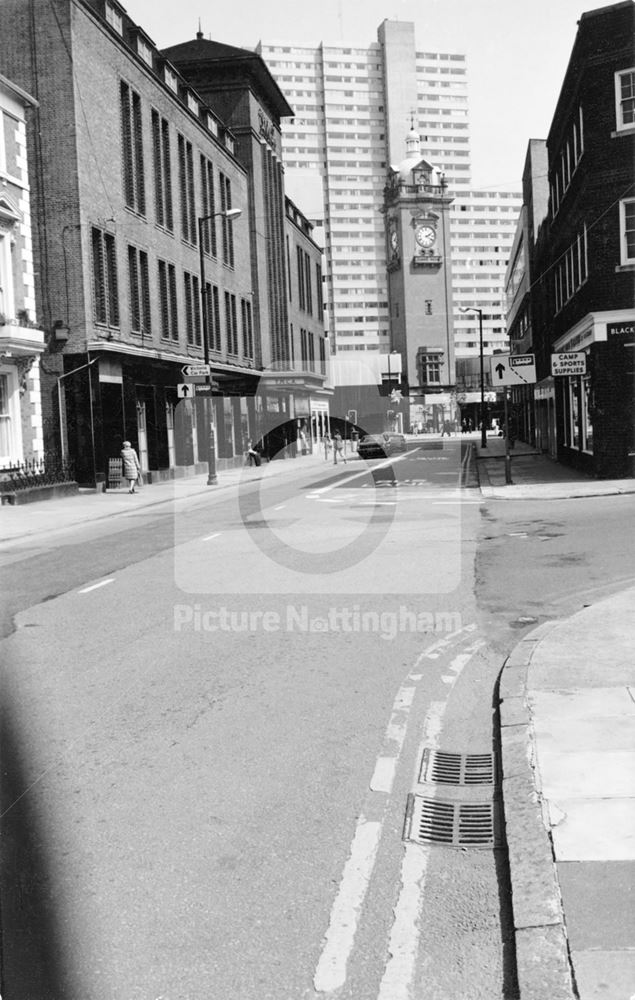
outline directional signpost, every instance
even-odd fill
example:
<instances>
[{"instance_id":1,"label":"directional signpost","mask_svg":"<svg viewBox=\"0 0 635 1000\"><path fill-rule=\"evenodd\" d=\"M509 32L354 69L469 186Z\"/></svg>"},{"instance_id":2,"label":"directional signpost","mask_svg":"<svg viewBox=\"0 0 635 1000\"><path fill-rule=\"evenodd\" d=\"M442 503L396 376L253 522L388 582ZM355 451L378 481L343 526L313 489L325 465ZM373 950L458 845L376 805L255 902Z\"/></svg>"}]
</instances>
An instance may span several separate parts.
<instances>
[{"instance_id":1,"label":"directional signpost","mask_svg":"<svg viewBox=\"0 0 635 1000\"><path fill-rule=\"evenodd\" d=\"M568 352L568 353L551 354L551 372L552 376L565 376L586 375L586 354L583 352Z\"/></svg>"},{"instance_id":2,"label":"directional signpost","mask_svg":"<svg viewBox=\"0 0 635 1000\"><path fill-rule=\"evenodd\" d=\"M522 355L501 355L497 354L490 357L491 376L493 388L499 386L504 387L504 412L505 434L505 476L507 484L511 484L511 457L509 451L510 445L508 411L507 386L532 384L537 381L535 359L534 354Z\"/></svg>"},{"instance_id":3,"label":"directional signpost","mask_svg":"<svg viewBox=\"0 0 635 1000\"><path fill-rule=\"evenodd\" d=\"M189 381L194 378L205 377L211 374L211 366L208 364L202 364L198 363L194 364L184 365L181 370L183 377Z\"/></svg>"},{"instance_id":4,"label":"directional signpost","mask_svg":"<svg viewBox=\"0 0 635 1000\"><path fill-rule=\"evenodd\" d=\"M491 355L490 362L492 386L527 385L537 382L535 359L534 354L522 355Z\"/></svg>"}]
</instances>

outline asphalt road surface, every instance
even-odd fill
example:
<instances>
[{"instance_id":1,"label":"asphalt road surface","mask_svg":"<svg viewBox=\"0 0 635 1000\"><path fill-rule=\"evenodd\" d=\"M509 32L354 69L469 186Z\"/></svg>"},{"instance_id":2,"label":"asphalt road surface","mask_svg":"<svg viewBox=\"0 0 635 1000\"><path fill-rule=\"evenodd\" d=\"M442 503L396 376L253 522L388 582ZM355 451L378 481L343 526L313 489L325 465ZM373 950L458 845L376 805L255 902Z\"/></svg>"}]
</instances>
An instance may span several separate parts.
<instances>
[{"instance_id":1,"label":"asphalt road surface","mask_svg":"<svg viewBox=\"0 0 635 1000\"><path fill-rule=\"evenodd\" d=\"M3 1000L301 1000L318 997L359 1000L511 1000L516 994L504 845L493 784L440 785L426 768L439 755L488 759L496 748L496 683L504 655L522 635L520 618L556 617L584 599L583 591L632 573L633 560L618 541L627 521L626 497L577 502L540 512L483 502L476 490L460 490L461 442L449 439L441 448L418 447L393 460L298 471L298 475L198 497L16 546L4 553L5 591L2 702L4 852L2 880ZM417 842L409 806L412 791L446 807L491 817L491 844ZM586 556L591 522L597 539Z\"/></svg>"}]
</instances>

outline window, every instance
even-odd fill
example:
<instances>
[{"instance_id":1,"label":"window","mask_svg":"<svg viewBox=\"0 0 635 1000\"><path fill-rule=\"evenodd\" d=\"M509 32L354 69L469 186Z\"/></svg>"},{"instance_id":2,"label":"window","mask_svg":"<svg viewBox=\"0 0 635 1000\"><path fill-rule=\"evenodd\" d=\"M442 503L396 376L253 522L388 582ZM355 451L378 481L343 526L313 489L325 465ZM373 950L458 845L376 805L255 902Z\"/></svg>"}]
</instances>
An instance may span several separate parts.
<instances>
[{"instance_id":1,"label":"window","mask_svg":"<svg viewBox=\"0 0 635 1000\"><path fill-rule=\"evenodd\" d=\"M187 344L191 346L201 346L202 341L201 336L201 328L199 302L199 280L197 276L192 275L188 272L184 272L185 311Z\"/></svg>"},{"instance_id":2,"label":"window","mask_svg":"<svg viewBox=\"0 0 635 1000\"><path fill-rule=\"evenodd\" d=\"M233 268L234 260L233 222L224 215L221 215L222 227L223 263ZM219 177L221 201L221 212L228 212L232 207L232 203L231 180L222 173L219 173Z\"/></svg>"},{"instance_id":3,"label":"window","mask_svg":"<svg viewBox=\"0 0 635 1000\"><path fill-rule=\"evenodd\" d=\"M299 306L300 310L305 310L306 306L305 281L305 274L303 258L303 252L300 247L296 247L297 267L298 284Z\"/></svg>"},{"instance_id":4,"label":"window","mask_svg":"<svg viewBox=\"0 0 635 1000\"><path fill-rule=\"evenodd\" d=\"M123 20L119 8L107 0L105 8L105 15L107 23L120 35L123 35Z\"/></svg>"},{"instance_id":5,"label":"window","mask_svg":"<svg viewBox=\"0 0 635 1000\"><path fill-rule=\"evenodd\" d=\"M306 300L306 309L308 314L312 315L313 311L312 298L311 267L311 260L309 255L304 253L305 265Z\"/></svg>"},{"instance_id":6,"label":"window","mask_svg":"<svg viewBox=\"0 0 635 1000\"><path fill-rule=\"evenodd\" d=\"M152 68L153 64L153 51L150 45L145 42L142 38L137 38L137 50L139 55L148 66Z\"/></svg>"},{"instance_id":7,"label":"window","mask_svg":"<svg viewBox=\"0 0 635 1000\"><path fill-rule=\"evenodd\" d=\"M320 321L323 319L324 310L323 295L323 281L321 265L318 263L315 264L316 282L317 302L317 307L318 311L317 314Z\"/></svg>"},{"instance_id":8,"label":"window","mask_svg":"<svg viewBox=\"0 0 635 1000\"><path fill-rule=\"evenodd\" d=\"M225 292L225 313L227 344L227 349L229 354L238 355L238 338L237 323L236 296L226 291Z\"/></svg>"},{"instance_id":9,"label":"window","mask_svg":"<svg viewBox=\"0 0 635 1000\"><path fill-rule=\"evenodd\" d=\"M202 207L201 218L215 215L215 208L214 172L212 163L201 155L200 161L201 177ZM202 234L203 250L215 258L217 254L217 242L216 221L213 217L201 224Z\"/></svg>"},{"instance_id":10,"label":"window","mask_svg":"<svg viewBox=\"0 0 635 1000\"><path fill-rule=\"evenodd\" d=\"M618 132L623 130L635 128L635 67L615 74L616 123L616 128Z\"/></svg>"},{"instance_id":11,"label":"window","mask_svg":"<svg viewBox=\"0 0 635 1000\"><path fill-rule=\"evenodd\" d=\"M253 358L254 354L252 318L252 307L251 302L245 299L241 299L242 330L243 334L243 355L247 358Z\"/></svg>"},{"instance_id":12,"label":"window","mask_svg":"<svg viewBox=\"0 0 635 1000\"><path fill-rule=\"evenodd\" d=\"M161 338L178 341L178 317L175 266L159 259L158 265L160 309L161 313Z\"/></svg>"},{"instance_id":13,"label":"window","mask_svg":"<svg viewBox=\"0 0 635 1000\"><path fill-rule=\"evenodd\" d=\"M155 210L156 224L173 232L173 214L171 180L170 142L168 120L160 117L158 112L152 109L152 123L153 157L155 188Z\"/></svg>"},{"instance_id":14,"label":"window","mask_svg":"<svg viewBox=\"0 0 635 1000\"><path fill-rule=\"evenodd\" d=\"M163 71L164 81L166 84L174 93L178 93L178 79L176 73L166 64Z\"/></svg>"},{"instance_id":15,"label":"window","mask_svg":"<svg viewBox=\"0 0 635 1000\"><path fill-rule=\"evenodd\" d=\"M145 215L145 191L141 103L139 95L122 81L120 91L124 194L126 206L141 215Z\"/></svg>"},{"instance_id":16,"label":"window","mask_svg":"<svg viewBox=\"0 0 635 1000\"><path fill-rule=\"evenodd\" d=\"M150 295L149 282L148 257L146 252L140 250L130 245L128 251L130 318L131 332L141 334L142 337L151 333Z\"/></svg>"},{"instance_id":17,"label":"window","mask_svg":"<svg viewBox=\"0 0 635 1000\"><path fill-rule=\"evenodd\" d=\"M95 322L111 327L119 327L119 315L116 249L114 236L97 228L92 228L92 252L94 303L94 310Z\"/></svg>"},{"instance_id":18,"label":"window","mask_svg":"<svg viewBox=\"0 0 635 1000\"><path fill-rule=\"evenodd\" d=\"M439 351L429 351L425 349L419 349L417 360L420 380L421 384L440 384L443 358L443 352Z\"/></svg>"},{"instance_id":19,"label":"window","mask_svg":"<svg viewBox=\"0 0 635 1000\"><path fill-rule=\"evenodd\" d=\"M222 352L221 331L219 290L217 286L212 286L212 314L213 322L209 324L210 336L211 349Z\"/></svg>"},{"instance_id":20,"label":"window","mask_svg":"<svg viewBox=\"0 0 635 1000\"><path fill-rule=\"evenodd\" d=\"M621 264L624 265L635 263L635 198L631 199L626 199L620 202L620 232L621 254Z\"/></svg>"},{"instance_id":21,"label":"window","mask_svg":"<svg viewBox=\"0 0 635 1000\"><path fill-rule=\"evenodd\" d=\"M588 278L588 251L586 225L554 267L554 296L556 312L560 311Z\"/></svg>"},{"instance_id":22,"label":"window","mask_svg":"<svg viewBox=\"0 0 635 1000\"><path fill-rule=\"evenodd\" d=\"M179 133L178 141L179 188L180 194L181 234L183 240L192 244L197 245L197 223L195 213L193 157L192 144Z\"/></svg>"},{"instance_id":23,"label":"window","mask_svg":"<svg viewBox=\"0 0 635 1000\"><path fill-rule=\"evenodd\" d=\"M0 373L0 460L4 465L14 461L19 450L14 439L14 422L12 418L12 384L15 380L15 374Z\"/></svg>"}]
</instances>

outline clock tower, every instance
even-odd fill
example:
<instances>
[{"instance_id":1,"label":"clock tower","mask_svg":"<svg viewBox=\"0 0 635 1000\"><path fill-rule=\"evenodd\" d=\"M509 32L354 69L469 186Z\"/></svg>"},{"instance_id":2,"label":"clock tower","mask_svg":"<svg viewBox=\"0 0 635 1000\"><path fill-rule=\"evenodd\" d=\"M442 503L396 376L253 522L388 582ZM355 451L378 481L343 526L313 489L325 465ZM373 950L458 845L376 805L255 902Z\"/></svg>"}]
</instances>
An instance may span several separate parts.
<instances>
[{"instance_id":1,"label":"clock tower","mask_svg":"<svg viewBox=\"0 0 635 1000\"><path fill-rule=\"evenodd\" d=\"M387 261L391 348L402 356L403 368L402 392L410 401L409 425L432 421L436 429L446 419L454 420L454 402L451 393L455 382L452 288L449 225L449 207L453 199L448 196L444 174L421 156L419 135L413 128L406 139L407 155L403 163L390 168L384 194L384 209L387 239Z\"/></svg>"}]
</instances>

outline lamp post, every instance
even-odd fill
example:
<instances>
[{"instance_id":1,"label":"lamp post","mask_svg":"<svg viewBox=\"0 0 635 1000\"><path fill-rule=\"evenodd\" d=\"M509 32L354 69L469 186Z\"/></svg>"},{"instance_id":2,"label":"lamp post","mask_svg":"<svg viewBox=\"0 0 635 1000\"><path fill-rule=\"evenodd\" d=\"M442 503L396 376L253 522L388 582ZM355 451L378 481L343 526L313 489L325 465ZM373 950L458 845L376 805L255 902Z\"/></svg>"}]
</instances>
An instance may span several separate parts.
<instances>
[{"instance_id":1,"label":"lamp post","mask_svg":"<svg viewBox=\"0 0 635 1000\"><path fill-rule=\"evenodd\" d=\"M487 448L487 442L485 420L484 378L483 332L482 317L482 309L475 307L460 307L461 313L474 313L478 314L479 322L479 342L480 364L480 411L481 433L481 448Z\"/></svg>"},{"instance_id":2,"label":"lamp post","mask_svg":"<svg viewBox=\"0 0 635 1000\"><path fill-rule=\"evenodd\" d=\"M223 217L228 220L232 220L242 215L242 211L239 207L209 214L198 219L199 258L200 274L200 293L201 297L204 362L207 367L206 384L210 387L208 396L206 396L205 406L208 429L208 474L207 485L213 485L217 484L214 423L211 414L211 376L209 370L209 332L204 253L203 238L203 227L206 222L217 217Z\"/></svg>"}]
</instances>

